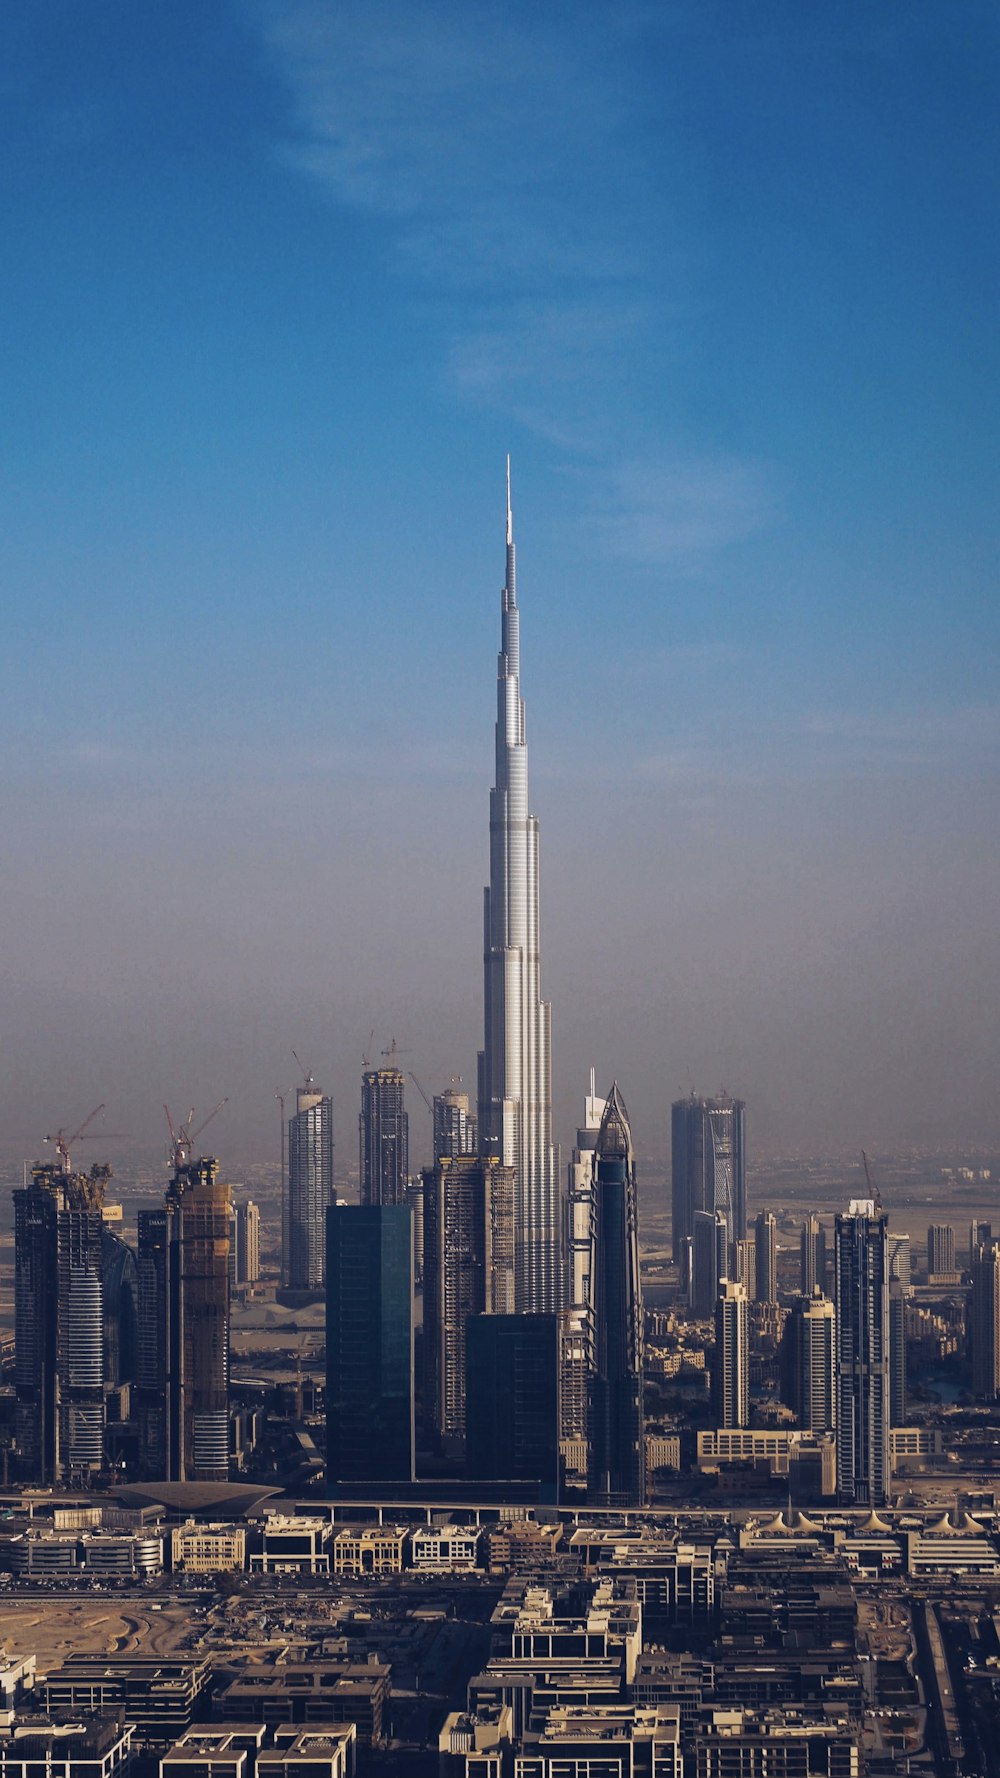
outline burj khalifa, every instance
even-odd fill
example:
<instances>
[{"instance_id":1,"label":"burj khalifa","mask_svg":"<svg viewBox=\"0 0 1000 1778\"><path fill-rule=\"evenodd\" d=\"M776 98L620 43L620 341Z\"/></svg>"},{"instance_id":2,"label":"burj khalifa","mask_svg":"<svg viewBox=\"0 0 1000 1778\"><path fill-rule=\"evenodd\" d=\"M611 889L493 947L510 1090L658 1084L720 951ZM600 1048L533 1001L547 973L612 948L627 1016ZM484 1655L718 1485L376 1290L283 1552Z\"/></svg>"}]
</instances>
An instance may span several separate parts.
<instances>
[{"instance_id":1,"label":"burj khalifa","mask_svg":"<svg viewBox=\"0 0 1000 1778\"><path fill-rule=\"evenodd\" d=\"M540 998L539 953L539 823L528 811L527 762L524 703L520 691L520 638L508 457L507 492L506 575L501 595L502 639L498 663L495 786L490 793L490 882L485 891L484 954L484 1048L478 1059L479 1138L484 1152L515 1168L515 1306L518 1313L547 1313L561 1308L562 1282L558 1151L552 1142L550 1005Z\"/></svg>"}]
</instances>

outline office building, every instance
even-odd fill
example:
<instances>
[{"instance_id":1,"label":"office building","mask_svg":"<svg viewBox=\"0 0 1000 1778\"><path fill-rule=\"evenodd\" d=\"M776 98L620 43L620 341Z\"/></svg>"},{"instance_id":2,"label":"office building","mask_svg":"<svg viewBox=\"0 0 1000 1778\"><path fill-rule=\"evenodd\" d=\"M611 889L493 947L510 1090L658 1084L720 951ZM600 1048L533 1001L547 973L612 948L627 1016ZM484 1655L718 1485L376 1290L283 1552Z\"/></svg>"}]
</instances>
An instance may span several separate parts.
<instances>
[{"instance_id":1,"label":"office building","mask_svg":"<svg viewBox=\"0 0 1000 1778\"><path fill-rule=\"evenodd\" d=\"M245 1288L258 1282L260 1277L260 1213L258 1207L252 1199L233 1206L230 1236L230 1280L232 1288Z\"/></svg>"},{"instance_id":2,"label":"office building","mask_svg":"<svg viewBox=\"0 0 1000 1778\"><path fill-rule=\"evenodd\" d=\"M490 880L484 896L484 1044L478 1063L478 1120L481 1151L515 1167L515 1273L517 1310L521 1313L551 1313L562 1307L562 1261L557 1148L552 1140L550 1006L541 998L539 939L539 823L529 812L525 710L520 688L520 637L508 459L506 571L501 597L502 638L498 664L495 785L490 796Z\"/></svg>"},{"instance_id":3,"label":"office building","mask_svg":"<svg viewBox=\"0 0 1000 1778\"><path fill-rule=\"evenodd\" d=\"M712 1316L722 1283L730 1274L730 1253L729 1226L724 1210L712 1211L697 1211L694 1217L689 1298L692 1311L695 1316L703 1318Z\"/></svg>"},{"instance_id":4,"label":"office building","mask_svg":"<svg viewBox=\"0 0 1000 1778\"><path fill-rule=\"evenodd\" d=\"M590 1433L590 1387L594 1364L593 1284L592 1273L595 1249L595 1153L606 1101L596 1094L595 1071L591 1069L583 1123L577 1130L577 1138L568 1168L565 1235L567 1305L560 1316L560 1443L566 1480L585 1485Z\"/></svg>"},{"instance_id":5,"label":"office building","mask_svg":"<svg viewBox=\"0 0 1000 1778\"><path fill-rule=\"evenodd\" d=\"M407 1482L414 1477L414 1345L412 1216L407 1204L333 1205L327 1213L327 1476L333 1489L376 1481Z\"/></svg>"},{"instance_id":6,"label":"office building","mask_svg":"<svg viewBox=\"0 0 1000 1778\"><path fill-rule=\"evenodd\" d=\"M395 1065L365 1070L362 1081L362 1108L359 1121L360 1143L360 1203L369 1207L405 1205L408 1176L408 1116L405 1109L405 1081L403 1073Z\"/></svg>"},{"instance_id":7,"label":"office building","mask_svg":"<svg viewBox=\"0 0 1000 1778\"><path fill-rule=\"evenodd\" d=\"M755 1300L760 1303L772 1304L777 1302L777 1256L776 1219L770 1211L761 1211L756 1218L754 1228L755 1256Z\"/></svg>"},{"instance_id":8,"label":"office building","mask_svg":"<svg viewBox=\"0 0 1000 1778\"><path fill-rule=\"evenodd\" d=\"M466 1362L466 1324L471 1315L514 1313L514 1170L493 1157L445 1156L423 1174L423 1344L426 1411L441 1440L462 1442L465 1432Z\"/></svg>"},{"instance_id":9,"label":"office building","mask_svg":"<svg viewBox=\"0 0 1000 1778\"><path fill-rule=\"evenodd\" d=\"M325 1215L334 1198L332 1100L317 1088L311 1076L296 1091L296 1111L289 1120L287 1135L288 1176L286 1209L287 1231L287 1251L284 1256L284 1279L290 1291L317 1292L323 1289L325 1256Z\"/></svg>"},{"instance_id":10,"label":"office building","mask_svg":"<svg viewBox=\"0 0 1000 1778\"><path fill-rule=\"evenodd\" d=\"M433 1152L435 1161L444 1156L471 1156L477 1153L477 1120L471 1113L468 1095L454 1086L450 1086L434 1096L432 1108Z\"/></svg>"},{"instance_id":11,"label":"office building","mask_svg":"<svg viewBox=\"0 0 1000 1778\"><path fill-rule=\"evenodd\" d=\"M836 1424L835 1358L836 1352L834 1304L817 1290L810 1297L800 1296L794 1301L784 1337L787 1346L789 1387L786 1394L801 1430L821 1434L833 1431Z\"/></svg>"},{"instance_id":12,"label":"office building","mask_svg":"<svg viewBox=\"0 0 1000 1778\"><path fill-rule=\"evenodd\" d=\"M955 1239L953 1226L948 1225L931 1225L927 1232L927 1270L929 1276L954 1273L955 1268Z\"/></svg>"},{"instance_id":13,"label":"office building","mask_svg":"<svg viewBox=\"0 0 1000 1778\"><path fill-rule=\"evenodd\" d=\"M704 1099L693 1094L674 1103L672 1110L672 1214L673 1258L681 1264L685 1241L694 1234L694 1217L700 1212L722 1212L726 1220L730 1248L745 1235L746 1211L745 1168L745 1102L724 1095Z\"/></svg>"},{"instance_id":14,"label":"office building","mask_svg":"<svg viewBox=\"0 0 1000 1778\"><path fill-rule=\"evenodd\" d=\"M138 1299L136 1258L132 1248L105 1221L102 1230L102 1287L103 1301L104 1385L106 1391L135 1381L138 1351Z\"/></svg>"},{"instance_id":15,"label":"office building","mask_svg":"<svg viewBox=\"0 0 1000 1778\"><path fill-rule=\"evenodd\" d=\"M873 1200L852 1200L847 1213L836 1215L834 1230L834 1251L837 1355L836 1378L837 1493L840 1504L876 1507L887 1502L890 1469L889 1456L890 1367L888 1218Z\"/></svg>"},{"instance_id":16,"label":"office building","mask_svg":"<svg viewBox=\"0 0 1000 1778\"><path fill-rule=\"evenodd\" d=\"M726 1280L722 1282L715 1308L715 1345L712 1362L712 1405L715 1424L720 1428L745 1428L749 1422L749 1306L743 1285Z\"/></svg>"},{"instance_id":17,"label":"office building","mask_svg":"<svg viewBox=\"0 0 1000 1778\"><path fill-rule=\"evenodd\" d=\"M811 1213L803 1223L800 1238L800 1289L803 1296L810 1299L816 1290L825 1295L826 1287L826 1236L822 1221L816 1213Z\"/></svg>"},{"instance_id":18,"label":"office building","mask_svg":"<svg viewBox=\"0 0 1000 1778\"><path fill-rule=\"evenodd\" d=\"M102 1205L110 1168L97 1166L88 1174L70 1172L67 1155L62 1163L33 1167L29 1184L15 1190L15 1465L20 1479L44 1486L59 1482L83 1486L102 1469L104 1458L104 1262Z\"/></svg>"},{"instance_id":19,"label":"office building","mask_svg":"<svg viewBox=\"0 0 1000 1778\"><path fill-rule=\"evenodd\" d=\"M558 1316L546 1314L517 1314L509 1316L473 1316L467 1324L466 1474L470 1479L539 1484L539 1498L555 1502L559 1491L559 1363Z\"/></svg>"},{"instance_id":20,"label":"office building","mask_svg":"<svg viewBox=\"0 0 1000 1778\"><path fill-rule=\"evenodd\" d=\"M162 1208L139 1212L137 1262L139 1343L137 1405L142 1478L187 1481L227 1480L229 1464L229 1281L231 1222L230 1187L218 1179L218 1161L213 1157L184 1161L177 1156Z\"/></svg>"},{"instance_id":21,"label":"office building","mask_svg":"<svg viewBox=\"0 0 1000 1778\"><path fill-rule=\"evenodd\" d=\"M587 1503L608 1507L636 1507L643 1504L645 1473L643 1437L643 1313L639 1265L637 1197L632 1139L627 1113L616 1082L605 1104L595 1151L594 1198L594 1254L592 1265L594 1340L594 1368L591 1386L591 1419Z\"/></svg>"},{"instance_id":22,"label":"office building","mask_svg":"<svg viewBox=\"0 0 1000 1778\"><path fill-rule=\"evenodd\" d=\"M974 1252L971 1269L972 1279L970 1322L973 1394L980 1400L993 1401L1000 1397L1000 1246L991 1241L978 1246Z\"/></svg>"}]
</instances>

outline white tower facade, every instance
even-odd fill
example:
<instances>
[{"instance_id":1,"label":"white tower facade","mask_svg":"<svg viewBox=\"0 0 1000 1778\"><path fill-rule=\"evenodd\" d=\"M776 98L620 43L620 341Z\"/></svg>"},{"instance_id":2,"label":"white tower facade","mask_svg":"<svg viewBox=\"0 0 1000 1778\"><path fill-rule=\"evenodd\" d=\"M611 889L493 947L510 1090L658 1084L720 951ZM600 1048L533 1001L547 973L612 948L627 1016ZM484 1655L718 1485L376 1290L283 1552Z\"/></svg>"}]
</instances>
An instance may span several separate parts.
<instances>
[{"instance_id":1,"label":"white tower facade","mask_svg":"<svg viewBox=\"0 0 1000 1778\"><path fill-rule=\"evenodd\" d=\"M484 949L484 1047L479 1056L479 1128L482 1151L515 1168L515 1300L517 1313L549 1313L560 1308L563 1292L557 1149L552 1142L550 1005L541 999L539 964L539 824L528 811L527 758L524 705L520 690L520 637L508 458L506 572L501 598L502 636L498 665L495 784L490 797L490 883L485 892Z\"/></svg>"}]
</instances>

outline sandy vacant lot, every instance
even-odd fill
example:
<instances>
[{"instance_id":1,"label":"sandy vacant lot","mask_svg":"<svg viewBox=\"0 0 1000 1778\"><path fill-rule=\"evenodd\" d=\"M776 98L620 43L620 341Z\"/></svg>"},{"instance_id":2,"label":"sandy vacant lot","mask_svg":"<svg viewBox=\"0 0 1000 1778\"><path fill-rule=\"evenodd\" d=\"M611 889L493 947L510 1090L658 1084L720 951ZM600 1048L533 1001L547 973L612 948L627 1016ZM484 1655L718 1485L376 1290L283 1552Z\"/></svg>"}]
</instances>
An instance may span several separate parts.
<instances>
[{"instance_id":1,"label":"sandy vacant lot","mask_svg":"<svg viewBox=\"0 0 1000 1778\"><path fill-rule=\"evenodd\" d=\"M111 1595L85 1598L20 1599L8 1596L0 1602L0 1640L6 1654L17 1657L35 1654L39 1674L54 1671L71 1654L135 1652L166 1655L176 1652L192 1628L185 1608L167 1604L162 1611L152 1612L145 1603L114 1599Z\"/></svg>"}]
</instances>

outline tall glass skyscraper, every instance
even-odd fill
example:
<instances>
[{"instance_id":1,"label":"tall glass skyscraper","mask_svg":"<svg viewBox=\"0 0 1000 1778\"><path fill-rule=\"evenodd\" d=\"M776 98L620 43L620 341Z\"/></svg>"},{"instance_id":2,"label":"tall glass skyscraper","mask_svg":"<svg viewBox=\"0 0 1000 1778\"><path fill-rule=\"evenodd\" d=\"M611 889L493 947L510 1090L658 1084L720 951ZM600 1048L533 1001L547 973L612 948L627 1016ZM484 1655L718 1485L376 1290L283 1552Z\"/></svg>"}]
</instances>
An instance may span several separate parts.
<instances>
[{"instance_id":1,"label":"tall glass skyscraper","mask_svg":"<svg viewBox=\"0 0 1000 1778\"><path fill-rule=\"evenodd\" d=\"M515 1258L516 1304L519 1313L550 1313L562 1306L562 1273L557 1150L552 1141L550 1005L541 999L539 953L539 823L528 811L527 754L524 704L520 690L520 638L508 458L507 491L506 575L501 595L502 640L498 663L495 784L490 797L490 883L484 894L484 1047L478 1058L479 1137L482 1151L515 1168Z\"/></svg>"},{"instance_id":2,"label":"tall glass skyscraper","mask_svg":"<svg viewBox=\"0 0 1000 1778\"><path fill-rule=\"evenodd\" d=\"M389 1205L335 1205L327 1213L327 1385L326 1389L327 1471L331 1487L380 1481L407 1482L414 1478L414 1383L413 1236L411 1211L405 1203Z\"/></svg>"},{"instance_id":3,"label":"tall glass skyscraper","mask_svg":"<svg viewBox=\"0 0 1000 1778\"><path fill-rule=\"evenodd\" d=\"M839 1503L875 1507L887 1502L889 1483L890 1357L888 1217L872 1200L854 1200L846 1214L835 1217L834 1244L836 1325L836 1384L837 1494Z\"/></svg>"},{"instance_id":4,"label":"tall glass skyscraper","mask_svg":"<svg viewBox=\"0 0 1000 1778\"><path fill-rule=\"evenodd\" d=\"M683 1264L686 1240L694 1235L694 1220L697 1213L722 1211L725 1216L730 1250L745 1235L746 1218L745 1159L745 1102L725 1095L706 1099L693 1094L674 1103L672 1109L672 1234L674 1263Z\"/></svg>"},{"instance_id":5,"label":"tall glass skyscraper","mask_svg":"<svg viewBox=\"0 0 1000 1778\"><path fill-rule=\"evenodd\" d=\"M285 1257L285 1273L289 1289L307 1291L321 1290L324 1281L326 1212L333 1200L333 1156L332 1101L317 1088L311 1077L297 1089L296 1112L288 1122L288 1195L287 1199L288 1251Z\"/></svg>"},{"instance_id":6,"label":"tall glass skyscraper","mask_svg":"<svg viewBox=\"0 0 1000 1778\"><path fill-rule=\"evenodd\" d=\"M362 1108L359 1120L360 1152L360 1202L368 1206L405 1204L408 1175L408 1116L405 1109L405 1078L396 1066L365 1070L362 1081Z\"/></svg>"},{"instance_id":7,"label":"tall glass skyscraper","mask_svg":"<svg viewBox=\"0 0 1000 1778\"><path fill-rule=\"evenodd\" d=\"M592 1267L594 1326L594 1372L592 1380L591 1447L587 1491L588 1503L609 1507L636 1507L644 1501L644 1457L642 1399L643 1354L643 1318L639 1266L636 1184L630 1126L616 1082L606 1102L596 1145L594 1187L594 1253Z\"/></svg>"}]
</instances>

